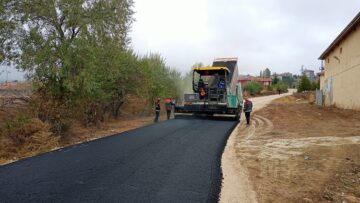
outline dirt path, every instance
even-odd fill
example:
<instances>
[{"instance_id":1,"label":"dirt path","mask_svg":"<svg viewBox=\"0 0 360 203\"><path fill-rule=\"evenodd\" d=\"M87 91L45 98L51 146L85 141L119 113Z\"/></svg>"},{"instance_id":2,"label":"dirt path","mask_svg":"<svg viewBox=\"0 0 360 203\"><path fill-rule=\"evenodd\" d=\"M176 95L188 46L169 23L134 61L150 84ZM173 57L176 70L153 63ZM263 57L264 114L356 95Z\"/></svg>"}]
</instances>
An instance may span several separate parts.
<instances>
[{"instance_id":1,"label":"dirt path","mask_svg":"<svg viewBox=\"0 0 360 203\"><path fill-rule=\"evenodd\" d=\"M255 133L255 125L259 127L256 130L263 132L261 133L267 132L273 128L272 123L267 119L263 117L255 115L252 120L252 124L247 128L242 125L243 122L240 122L228 139L228 141L222 157L222 162L223 182L220 197L220 202L257 202L256 195L250 182L248 174L246 168L241 165L236 154L236 150L237 136L240 130L243 131L246 136L243 138L242 142L247 142ZM262 97L259 97L251 99L254 107L254 111L259 110L267 105L272 101L279 98L290 95L296 90L291 89L289 93L278 95L274 95ZM242 120L244 119L244 115L242 115Z\"/></svg>"},{"instance_id":2,"label":"dirt path","mask_svg":"<svg viewBox=\"0 0 360 203\"><path fill-rule=\"evenodd\" d=\"M332 202L355 203L360 202L360 115L357 111L320 107L312 104L313 94L296 94L293 96L283 97L272 102L264 108L258 110L253 114L251 126L247 126L242 122L233 133L222 159L223 163L224 181L221 197L222 202L321 202ZM264 103L266 99L259 99Z\"/></svg>"}]
</instances>

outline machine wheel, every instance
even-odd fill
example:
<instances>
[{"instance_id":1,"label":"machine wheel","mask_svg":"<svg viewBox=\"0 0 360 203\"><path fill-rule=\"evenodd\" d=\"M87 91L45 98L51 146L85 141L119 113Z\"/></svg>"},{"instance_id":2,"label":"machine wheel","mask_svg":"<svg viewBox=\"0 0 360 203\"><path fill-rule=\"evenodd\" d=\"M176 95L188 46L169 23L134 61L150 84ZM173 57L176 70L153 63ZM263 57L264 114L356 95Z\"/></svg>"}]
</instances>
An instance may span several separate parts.
<instances>
[{"instance_id":1,"label":"machine wheel","mask_svg":"<svg viewBox=\"0 0 360 203\"><path fill-rule=\"evenodd\" d=\"M237 113L234 118L235 121L239 121L240 119L240 113Z\"/></svg>"},{"instance_id":2,"label":"machine wheel","mask_svg":"<svg viewBox=\"0 0 360 203\"><path fill-rule=\"evenodd\" d=\"M240 120L242 108L240 107L238 107L238 111L235 115L234 121L235 119L235 121L239 121Z\"/></svg>"}]
</instances>

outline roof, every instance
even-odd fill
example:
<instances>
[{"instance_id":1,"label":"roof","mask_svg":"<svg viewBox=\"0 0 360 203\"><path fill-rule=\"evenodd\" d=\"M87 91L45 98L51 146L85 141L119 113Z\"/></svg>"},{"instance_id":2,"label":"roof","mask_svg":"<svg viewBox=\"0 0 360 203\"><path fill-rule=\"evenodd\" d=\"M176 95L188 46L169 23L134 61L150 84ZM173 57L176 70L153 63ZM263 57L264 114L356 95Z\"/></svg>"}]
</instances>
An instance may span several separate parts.
<instances>
[{"instance_id":1,"label":"roof","mask_svg":"<svg viewBox=\"0 0 360 203\"><path fill-rule=\"evenodd\" d=\"M211 66L207 67L201 67L193 68L194 71L199 71L214 70L227 70L225 71L230 72L230 70L226 67L214 67Z\"/></svg>"},{"instance_id":2,"label":"roof","mask_svg":"<svg viewBox=\"0 0 360 203\"><path fill-rule=\"evenodd\" d=\"M346 27L337 37L324 52L323 52L319 58L320 60L324 60L331 51L349 34L353 31L360 22L360 11L355 17Z\"/></svg>"},{"instance_id":3,"label":"roof","mask_svg":"<svg viewBox=\"0 0 360 203\"><path fill-rule=\"evenodd\" d=\"M242 81L251 81L253 79L251 78L247 78L241 77L237 80Z\"/></svg>"},{"instance_id":4,"label":"roof","mask_svg":"<svg viewBox=\"0 0 360 203\"><path fill-rule=\"evenodd\" d=\"M254 77L250 75L240 75L239 78L239 80L245 81L252 80Z\"/></svg>"}]
</instances>

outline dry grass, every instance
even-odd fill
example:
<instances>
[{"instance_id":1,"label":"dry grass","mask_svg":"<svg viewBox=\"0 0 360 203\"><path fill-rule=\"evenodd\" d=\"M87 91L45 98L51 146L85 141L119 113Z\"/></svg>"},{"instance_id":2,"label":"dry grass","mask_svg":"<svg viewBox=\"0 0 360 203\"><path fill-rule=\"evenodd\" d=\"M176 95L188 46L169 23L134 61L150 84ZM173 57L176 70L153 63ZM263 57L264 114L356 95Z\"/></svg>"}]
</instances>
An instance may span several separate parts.
<instances>
[{"instance_id":1,"label":"dry grass","mask_svg":"<svg viewBox=\"0 0 360 203\"><path fill-rule=\"evenodd\" d=\"M153 117L151 113L152 108L142 99L130 96L122 109L119 119L106 119L106 121L96 126L85 127L81 121L69 118L63 121L71 124L65 134L57 135L53 134L54 126L42 121L37 118L34 118L34 114L30 110L30 106L26 103L10 103L5 106L0 106L0 165L8 163L50 151L55 149L96 139L119 133L144 126L153 123ZM161 120L166 119L163 113ZM140 105L144 108L139 108ZM46 115L46 112L41 113Z\"/></svg>"},{"instance_id":2,"label":"dry grass","mask_svg":"<svg viewBox=\"0 0 360 203\"><path fill-rule=\"evenodd\" d=\"M41 153L49 151L59 146L59 137L54 136L53 134L49 132L49 126L37 119L31 118L22 118L17 117L7 120L2 123L0 137L0 164L1 164L28 157Z\"/></svg>"},{"instance_id":3,"label":"dry grass","mask_svg":"<svg viewBox=\"0 0 360 203\"><path fill-rule=\"evenodd\" d=\"M244 126L239 130L237 152L242 164L246 166L249 172L251 180L258 195L259 202L342 202L348 199L360 200L360 115L356 111L331 108L325 108L312 105L313 96L305 93L275 100L267 107L255 113L253 119L253 126L249 128ZM254 133L248 140L243 141L249 131Z\"/></svg>"}]
</instances>

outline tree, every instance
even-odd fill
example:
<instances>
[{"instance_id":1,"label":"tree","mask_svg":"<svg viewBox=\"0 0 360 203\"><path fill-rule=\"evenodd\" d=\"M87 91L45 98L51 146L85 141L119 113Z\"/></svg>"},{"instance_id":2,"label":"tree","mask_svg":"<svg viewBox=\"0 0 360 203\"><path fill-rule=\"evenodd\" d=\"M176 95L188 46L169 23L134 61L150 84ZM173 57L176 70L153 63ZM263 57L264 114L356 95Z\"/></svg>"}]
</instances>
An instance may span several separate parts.
<instances>
[{"instance_id":1,"label":"tree","mask_svg":"<svg viewBox=\"0 0 360 203\"><path fill-rule=\"evenodd\" d=\"M28 78L32 80L37 88L36 94L40 94L39 99L44 103L51 103L55 114L59 108L68 111L75 109L81 113L85 112L85 117L101 115L101 112L110 111L117 117L119 107L123 104L126 93L136 92L135 87L139 82L139 69L137 56L130 51L127 47L129 43L128 32L133 21L132 0L27 0L2 0L0 8L0 38L1 44L0 48L1 62L10 62L17 68L27 72ZM54 120L67 115L62 113L57 115L38 116L42 118ZM44 114L48 109L39 109L39 114ZM41 102L38 108L46 108Z\"/></svg>"},{"instance_id":2,"label":"tree","mask_svg":"<svg viewBox=\"0 0 360 203\"><path fill-rule=\"evenodd\" d=\"M312 89L313 90L315 90L320 89L320 80L316 80L318 81L314 81L311 83Z\"/></svg>"},{"instance_id":3,"label":"tree","mask_svg":"<svg viewBox=\"0 0 360 203\"><path fill-rule=\"evenodd\" d=\"M263 88L263 86L257 82L253 81L246 83L244 87L244 90L248 92L252 95L255 95L260 93Z\"/></svg>"},{"instance_id":4,"label":"tree","mask_svg":"<svg viewBox=\"0 0 360 203\"><path fill-rule=\"evenodd\" d=\"M310 80L308 78L305 74L303 74L300 80L300 82L298 86L298 92L300 92L312 90L312 86Z\"/></svg>"},{"instance_id":5,"label":"tree","mask_svg":"<svg viewBox=\"0 0 360 203\"><path fill-rule=\"evenodd\" d=\"M281 90L279 91L283 92L286 92L288 88L287 84L283 83L285 82L279 81L278 83L274 84L273 84L272 88L276 90L277 91Z\"/></svg>"},{"instance_id":6,"label":"tree","mask_svg":"<svg viewBox=\"0 0 360 203\"><path fill-rule=\"evenodd\" d=\"M1 32L1 40L5 42L1 49L4 60L9 60L19 69L27 71L29 77L39 83L55 96L60 97L66 94L67 89L71 91L73 80L79 76L84 69L88 68L99 67L104 68L107 66L100 66L101 63L106 65L106 61L101 61L92 53L109 53L110 50L118 49L124 51L129 42L128 33L130 26L133 21L132 0L101 0L97 1L85 0L76 0L72 1L66 0L3 0L0 8L5 12L1 12L0 17L2 24L6 29Z\"/></svg>"},{"instance_id":7,"label":"tree","mask_svg":"<svg viewBox=\"0 0 360 203\"><path fill-rule=\"evenodd\" d=\"M293 84L295 81L293 77L294 76L282 76L282 81L286 84L287 84L288 87L293 87Z\"/></svg>"},{"instance_id":8,"label":"tree","mask_svg":"<svg viewBox=\"0 0 360 203\"><path fill-rule=\"evenodd\" d=\"M276 73L274 75L274 79L272 80L272 84L274 84L274 85L278 83L279 81L279 79Z\"/></svg>"}]
</instances>

